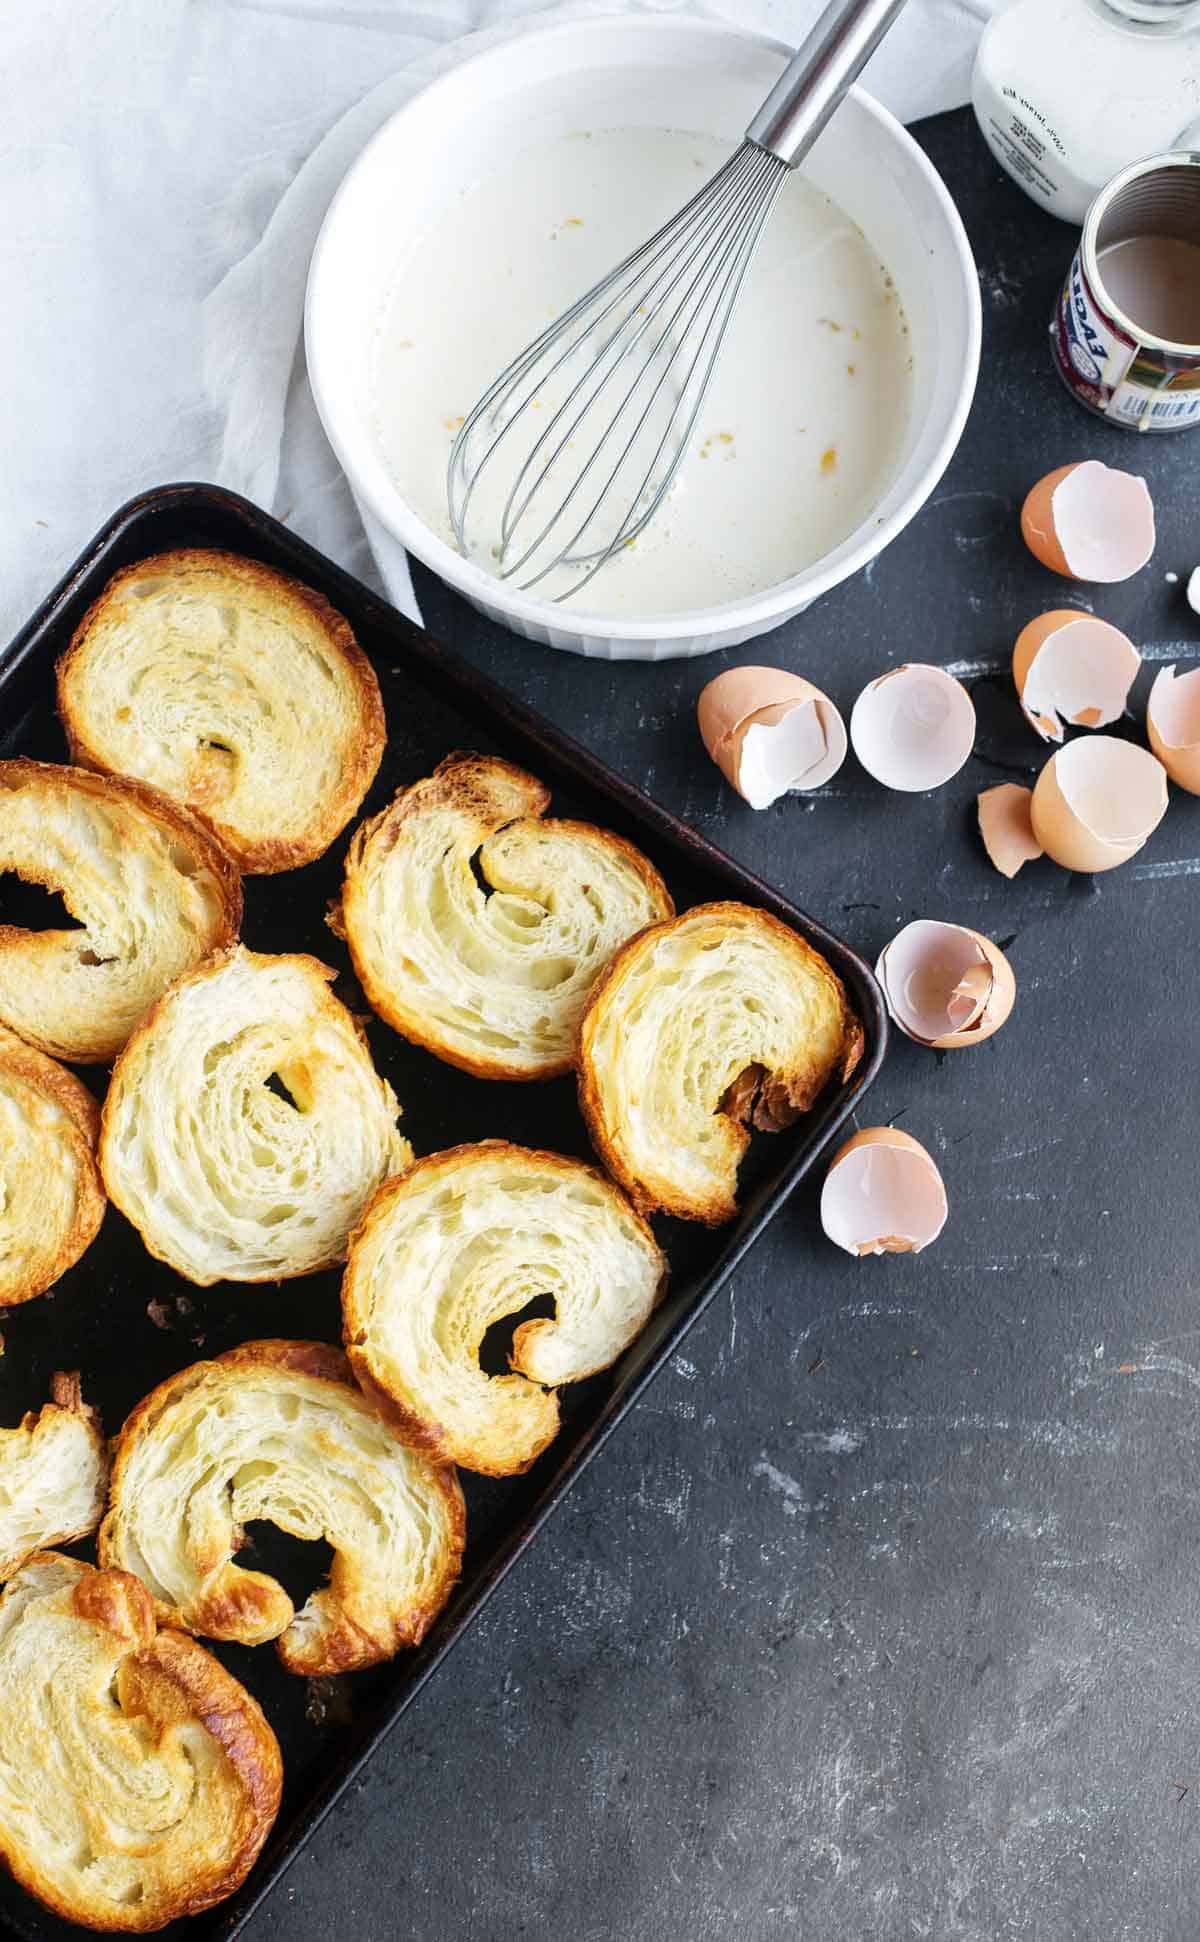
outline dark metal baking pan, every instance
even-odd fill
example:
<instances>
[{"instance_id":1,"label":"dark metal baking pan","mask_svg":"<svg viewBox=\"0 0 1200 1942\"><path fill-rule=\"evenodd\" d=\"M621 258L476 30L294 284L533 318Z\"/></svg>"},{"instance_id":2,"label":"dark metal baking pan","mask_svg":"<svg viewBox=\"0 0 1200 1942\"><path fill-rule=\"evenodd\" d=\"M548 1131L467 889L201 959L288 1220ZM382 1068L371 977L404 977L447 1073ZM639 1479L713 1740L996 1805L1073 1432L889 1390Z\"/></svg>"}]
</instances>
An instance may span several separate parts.
<instances>
[{"instance_id":1,"label":"dark metal baking pan","mask_svg":"<svg viewBox=\"0 0 1200 1942\"><path fill-rule=\"evenodd\" d=\"M844 944L397 612L253 504L207 485L177 484L146 493L116 513L0 660L0 754L65 760L65 745L53 708L53 666L81 615L116 570L161 549L217 545L267 562L317 587L349 620L380 677L389 726L388 752L365 809L372 812L456 747L494 751L530 769L553 789L553 813L577 815L618 831L644 849L665 875L680 907L717 897L759 904L793 926L825 954L846 983L866 1029L866 1056L859 1073L786 1134L755 1138L742 1175L742 1211L734 1223L716 1232L666 1220L655 1223L672 1265L669 1294L642 1335L612 1370L564 1392L563 1432L527 1476L498 1483L466 1476L468 1551L458 1591L420 1649L345 1682L332 1707L280 1668L272 1649L219 1648L221 1657L262 1701L284 1748L286 1782L282 1811L264 1854L242 1890L217 1909L163 1932L201 1942L235 1935L464 1630L843 1122L879 1069L887 1035L879 991L866 965ZM182 1365L261 1335L339 1339L338 1274L328 1273L266 1289L192 1288L147 1255L134 1231L111 1208L96 1244L49 1296L1 1315L0 1424L46 1401L52 1371L77 1367L110 1432L149 1388ZM403 1127L419 1153L496 1134L586 1157L589 1150L569 1079L536 1086L482 1082L439 1063L374 1022L371 1047L404 1108ZM341 968L337 989L358 1012L367 1010L343 949L322 921L340 876L345 837L316 865L274 878L247 878L244 937L255 948L311 950ZM320 1546L300 1546L256 1526L254 1561L277 1572L295 1595L307 1595L325 1568ZM0 1925L29 1942L49 1942L82 1932L48 1915L0 1872ZM0 878L0 913L13 883ZM105 1075L83 1074L99 1091Z\"/></svg>"}]
</instances>

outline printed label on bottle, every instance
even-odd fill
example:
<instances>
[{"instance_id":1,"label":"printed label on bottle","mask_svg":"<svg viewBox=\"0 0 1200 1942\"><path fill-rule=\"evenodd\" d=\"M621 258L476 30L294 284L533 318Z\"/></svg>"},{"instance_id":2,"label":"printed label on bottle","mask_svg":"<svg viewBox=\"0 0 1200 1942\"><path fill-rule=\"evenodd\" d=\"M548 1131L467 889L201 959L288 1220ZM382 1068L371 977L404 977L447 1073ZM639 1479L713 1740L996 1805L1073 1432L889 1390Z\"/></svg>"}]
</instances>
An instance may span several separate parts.
<instances>
[{"instance_id":1,"label":"printed label on bottle","mask_svg":"<svg viewBox=\"0 0 1200 1942\"><path fill-rule=\"evenodd\" d=\"M996 160L1030 196L1057 215L1075 219L1085 210L1098 186L1080 176L1067 138L1057 123L1028 93L1010 83L997 84L977 67L974 86L974 104L979 125Z\"/></svg>"},{"instance_id":2,"label":"printed label on bottle","mask_svg":"<svg viewBox=\"0 0 1200 1942\"><path fill-rule=\"evenodd\" d=\"M1051 324L1051 343L1056 364L1066 384L1089 409L1124 427L1144 432L1176 430L1200 423L1200 359L1175 355L1136 341L1109 316L1091 288L1077 252Z\"/></svg>"},{"instance_id":3,"label":"printed label on bottle","mask_svg":"<svg viewBox=\"0 0 1200 1942\"><path fill-rule=\"evenodd\" d=\"M999 89L994 110L988 115L988 131L997 156L1017 180L1051 205L1058 196L1060 184L1057 176L1066 162L1066 146L1056 129L1033 103L1010 84Z\"/></svg>"},{"instance_id":4,"label":"printed label on bottle","mask_svg":"<svg viewBox=\"0 0 1200 1942\"><path fill-rule=\"evenodd\" d=\"M987 127L993 150L1015 179L1048 204L1053 204L1059 188L1042 166L1046 151L1044 146L1020 118L1014 114L1005 124L993 115L989 117Z\"/></svg>"}]
</instances>

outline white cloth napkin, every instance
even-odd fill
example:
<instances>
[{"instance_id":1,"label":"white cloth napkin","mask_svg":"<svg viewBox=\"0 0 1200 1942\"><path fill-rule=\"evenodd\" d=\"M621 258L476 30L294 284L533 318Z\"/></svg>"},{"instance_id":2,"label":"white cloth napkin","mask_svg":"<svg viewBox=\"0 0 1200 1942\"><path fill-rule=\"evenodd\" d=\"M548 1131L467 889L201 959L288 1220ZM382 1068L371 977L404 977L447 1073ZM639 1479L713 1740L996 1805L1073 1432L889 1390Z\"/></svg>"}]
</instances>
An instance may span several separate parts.
<instances>
[{"instance_id":1,"label":"white cloth napkin","mask_svg":"<svg viewBox=\"0 0 1200 1942\"><path fill-rule=\"evenodd\" d=\"M6 463L0 476L0 640L6 640L104 517L126 496L174 478L212 478L262 503L416 615L402 550L377 531L369 536L319 427L304 373L300 334L303 293L311 247L336 184L373 131L424 83L489 39L563 12L620 12L622 0L579 0L549 7L534 0L115 0L81 9L75 0L40 0L36 8L6 9L0 37L6 80L6 132L0 151L1 370L5 392ZM869 69L866 83L905 120L965 101L975 43L993 0L914 0ZM821 0L625 0L629 11L704 11L796 43L820 10Z\"/></svg>"}]
</instances>

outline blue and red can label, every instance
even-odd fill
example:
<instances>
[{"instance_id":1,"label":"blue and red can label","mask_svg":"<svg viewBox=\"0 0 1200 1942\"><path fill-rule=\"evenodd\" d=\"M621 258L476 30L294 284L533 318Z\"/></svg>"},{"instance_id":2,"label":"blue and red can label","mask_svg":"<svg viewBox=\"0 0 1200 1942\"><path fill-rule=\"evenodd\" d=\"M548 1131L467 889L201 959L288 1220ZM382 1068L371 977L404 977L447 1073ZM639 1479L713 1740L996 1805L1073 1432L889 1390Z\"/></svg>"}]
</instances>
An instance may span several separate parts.
<instances>
[{"instance_id":1,"label":"blue and red can label","mask_svg":"<svg viewBox=\"0 0 1200 1942\"><path fill-rule=\"evenodd\" d=\"M1167 350L1161 346L1140 342L1110 315L1088 279L1080 252L1076 253L1051 324L1051 343L1056 365L1065 383L1085 406L1120 427L1143 432L1170 431L1200 424L1200 353Z\"/></svg>"}]
</instances>

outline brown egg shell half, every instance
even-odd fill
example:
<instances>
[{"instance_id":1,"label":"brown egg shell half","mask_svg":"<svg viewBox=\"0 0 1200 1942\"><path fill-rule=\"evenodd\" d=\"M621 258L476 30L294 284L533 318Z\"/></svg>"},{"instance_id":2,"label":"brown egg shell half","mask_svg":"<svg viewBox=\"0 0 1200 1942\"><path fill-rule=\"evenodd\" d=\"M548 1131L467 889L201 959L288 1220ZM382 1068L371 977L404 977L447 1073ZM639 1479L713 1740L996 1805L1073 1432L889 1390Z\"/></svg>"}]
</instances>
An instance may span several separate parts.
<instances>
[{"instance_id":1,"label":"brown egg shell half","mask_svg":"<svg viewBox=\"0 0 1200 1942\"><path fill-rule=\"evenodd\" d=\"M1200 667L1177 677L1173 665L1160 671L1152 687L1147 706L1147 730L1151 748L1173 782L1190 793L1200 795Z\"/></svg>"},{"instance_id":2,"label":"brown egg shell half","mask_svg":"<svg viewBox=\"0 0 1200 1942\"><path fill-rule=\"evenodd\" d=\"M1028 624L1018 637L1013 654L1013 677L1024 715L1043 740L1062 744L1066 724L1093 729L1120 720L1142 662L1138 650L1123 632L1105 621L1071 608L1043 613Z\"/></svg>"},{"instance_id":3,"label":"brown egg shell half","mask_svg":"<svg viewBox=\"0 0 1200 1942\"><path fill-rule=\"evenodd\" d=\"M1052 860L1071 870L1094 873L1117 867L1139 852L1160 822L1168 804L1167 777L1163 765L1145 749L1114 737L1097 735L1075 739L1054 753L1044 767L1033 792L1031 816L1035 837Z\"/></svg>"},{"instance_id":4,"label":"brown egg shell half","mask_svg":"<svg viewBox=\"0 0 1200 1942\"><path fill-rule=\"evenodd\" d=\"M1016 983L1010 964L998 946L969 927L919 918L904 927L879 956L876 969L891 1019L911 1041L938 1050L967 1048L987 1041L1007 1020L1015 1003ZM907 995L914 979L923 975L927 986L923 999L911 1004ZM938 1029L933 1015L940 1009L950 1028ZM949 1024L951 1007L957 997L960 1022ZM946 967L939 977L939 958ZM929 1008L922 1020L922 1002Z\"/></svg>"},{"instance_id":5,"label":"brown egg shell half","mask_svg":"<svg viewBox=\"0 0 1200 1942\"><path fill-rule=\"evenodd\" d=\"M1012 880L1025 863L1040 858L1044 853L1034 833L1031 817L1032 790L1020 785L1009 783L998 785L981 793L977 800L977 814L981 838L990 861L1001 874Z\"/></svg>"},{"instance_id":6,"label":"brown egg shell half","mask_svg":"<svg viewBox=\"0 0 1200 1942\"><path fill-rule=\"evenodd\" d=\"M948 1217L948 1204L943 1180L931 1156L912 1136L893 1127L874 1127L858 1132L840 1148L830 1165L822 1189L820 1211L822 1229L830 1240L856 1258L893 1253L918 1253L938 1238ZM854 1218L865 1210L859 1205L873 1186L871 1219ZM880 1179L881 1154L887 1154L884 1177Z\"/></svg>"},{"instance_id":7,"label":"brown egg shell half","mask_svg":"<svg viewBox=\"0 0 1200 1942\"><path fill-rule=\"evenodd\" d=\"M766 808L784 794L820 788L840 767L847 751L847 732L837 707L814 684L785 670L752 666L728 670L707 685L697 701L697 720L704 746L732 787L756 808ZM783 729L782 737L771 735L777 767L769 781L763 773L767 734ZM759 732L746 750L752 731ZM766 786L754 787L760 776ZM810 711L807 721L799 711Z\"/></svg>"},{"instance_id":8,"label":"brown egg shell half","mask_svg":"<svg viewBox=\"0 0 1200 1942\"><path fill-rule=\"evenodd\" d=\"M1148 563L1155 546L1154 508L1144 479L1091 459L1055 469L1036 483L1027 496L1021 511L1021 531L1030 552L1046 567L1064 577L1103 585L1127 580Z\"/></svg>"},{"instance_id":9,"label":"brown egg shell half","mask_svg":"<svg viewBox=\"0 0 1200 1942\"><path fill-rule=\"evenodd\" d=\"M731 735L752 715L764 708L793 701L810 699L818 692L809 682L787 670L767 666L747 665L726 669L707 683L697 699L697 717L700 734L710 754L714 754L717 745Z\"/></svg>"}]
</instances>

